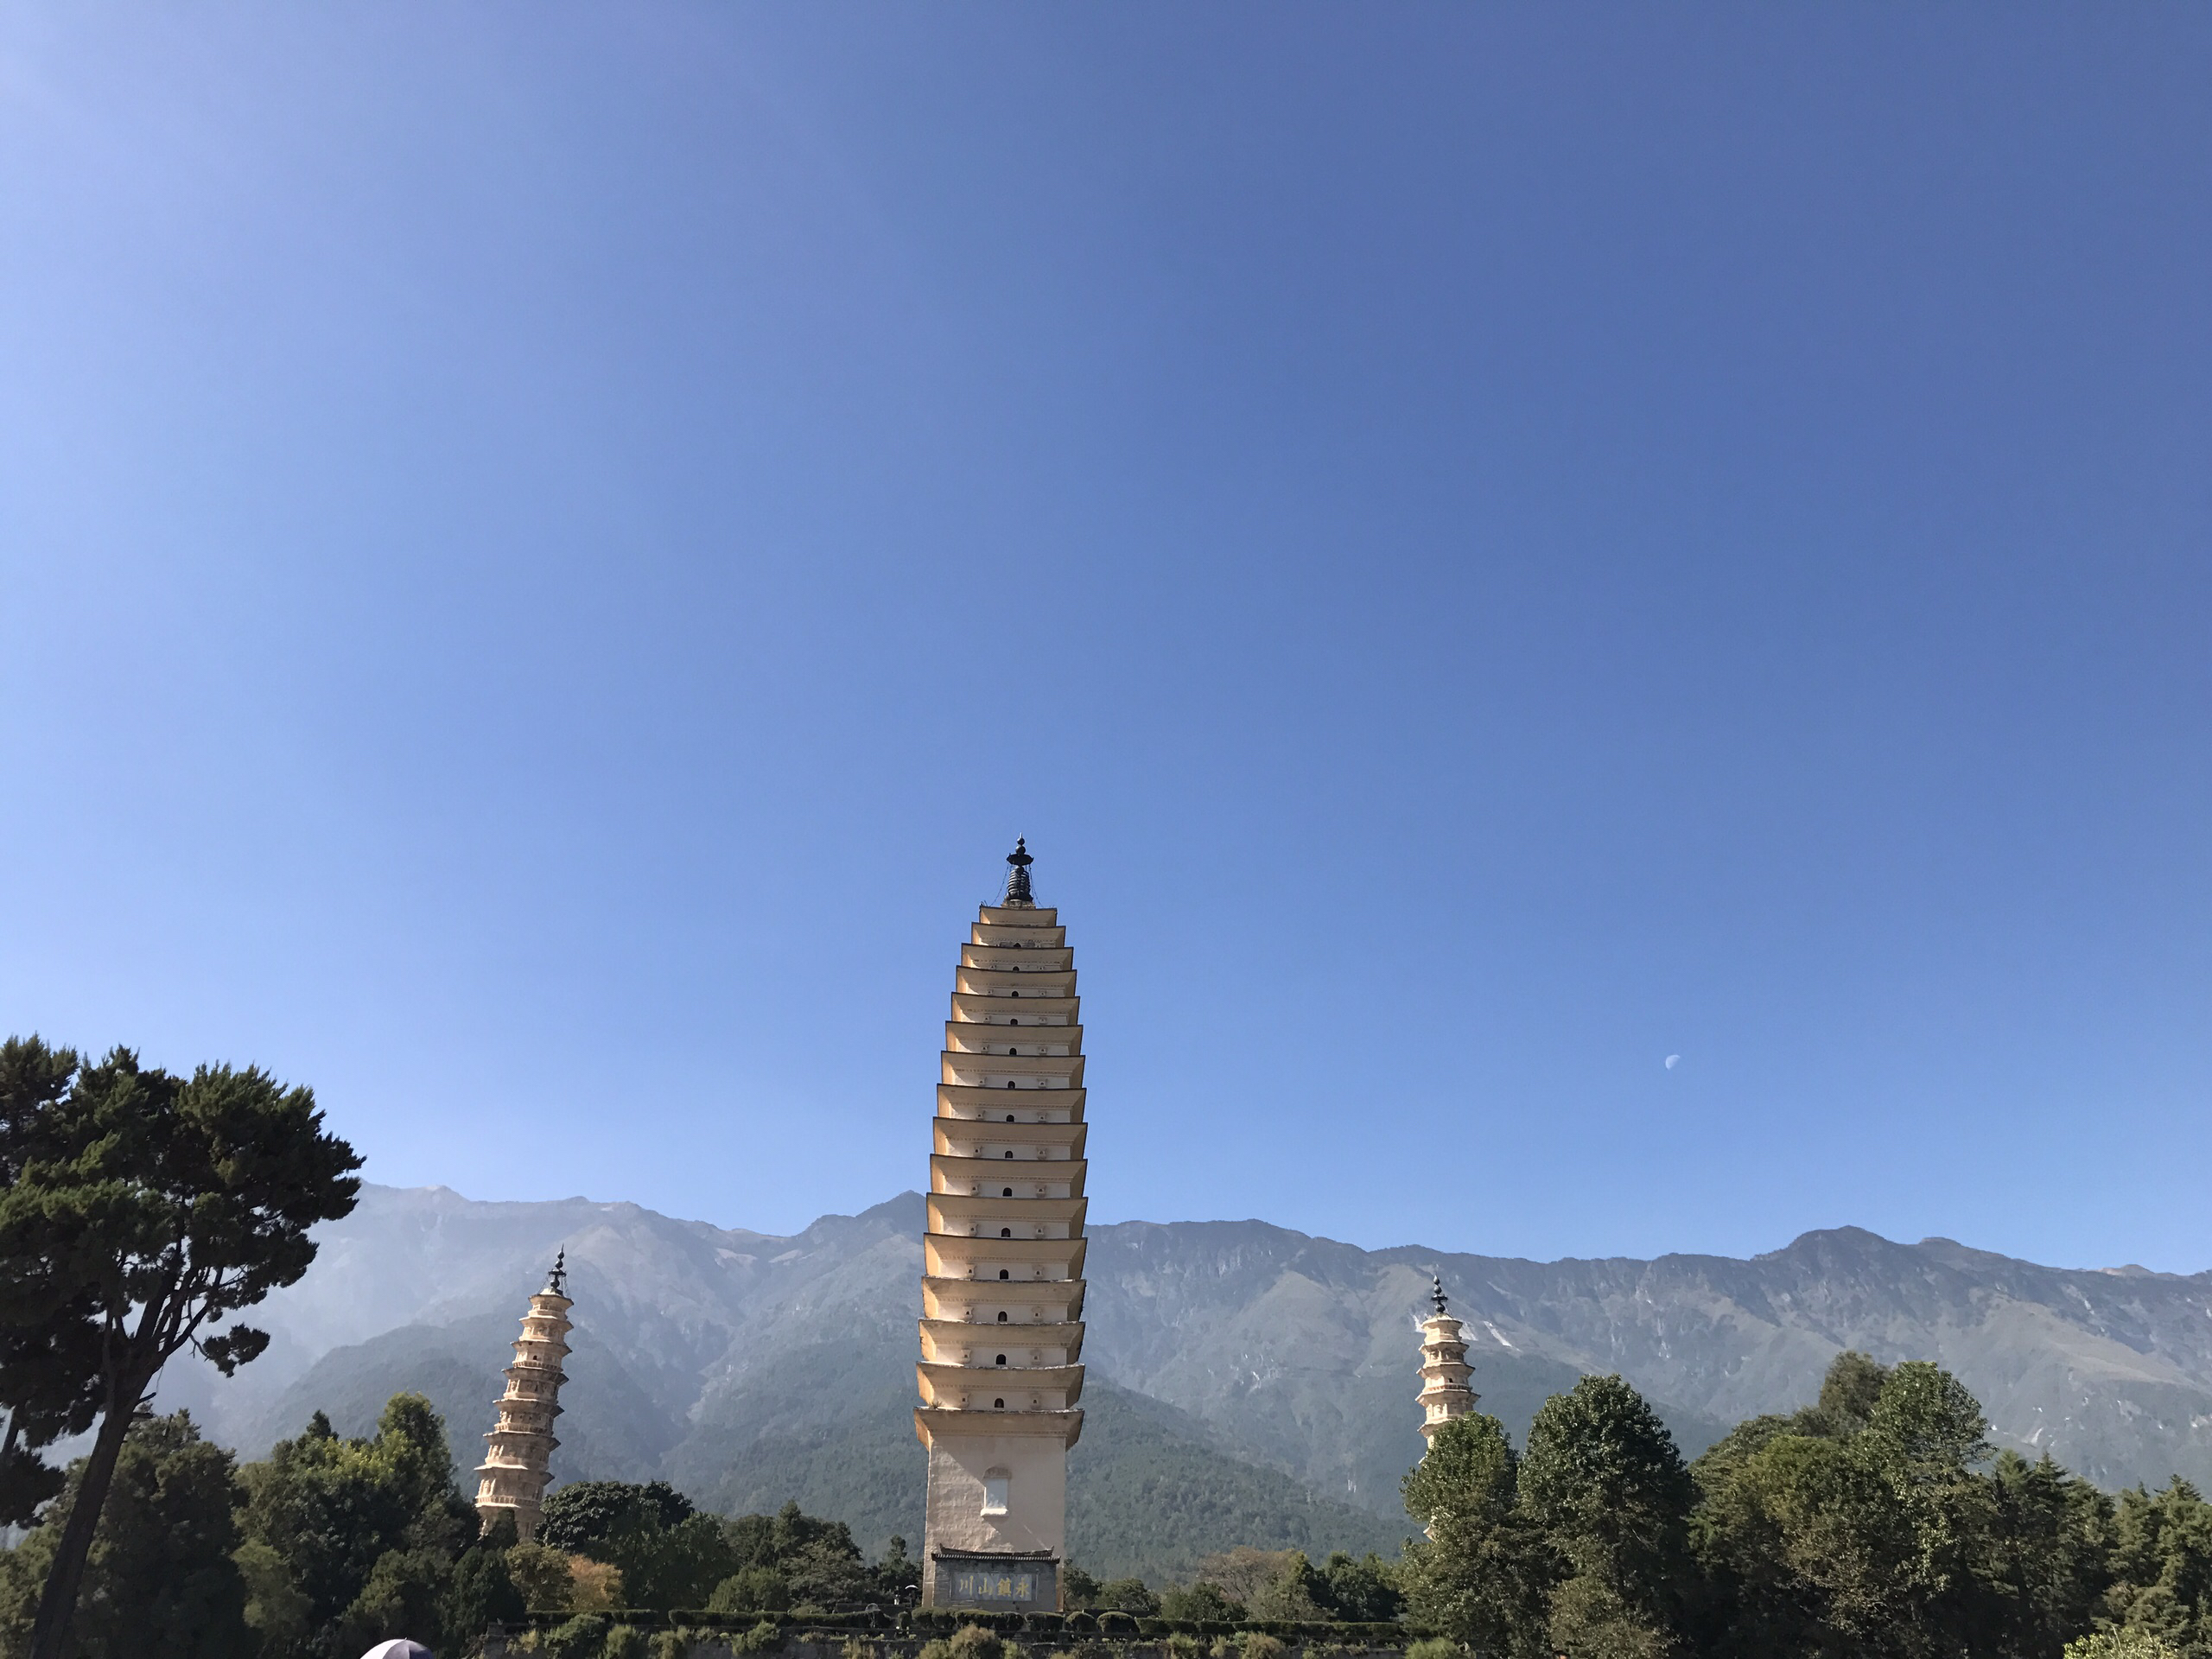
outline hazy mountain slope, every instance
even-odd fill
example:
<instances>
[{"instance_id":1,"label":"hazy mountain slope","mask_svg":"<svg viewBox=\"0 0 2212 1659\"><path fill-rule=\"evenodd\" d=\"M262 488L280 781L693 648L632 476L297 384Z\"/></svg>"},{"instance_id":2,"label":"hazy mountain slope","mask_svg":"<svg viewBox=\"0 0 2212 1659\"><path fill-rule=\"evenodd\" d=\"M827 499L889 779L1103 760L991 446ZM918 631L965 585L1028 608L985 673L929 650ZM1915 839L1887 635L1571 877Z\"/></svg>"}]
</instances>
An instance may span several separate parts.
<instances>
[{"instance_id":1,"label":"hazy mountain slope","mask_svg":"<svg viewBox=\"0 0 2212 1659\"><path fill-rule=\"evenodd\" d=\"M1542 1264L1471 1256L1440 1258L1492 1342L1510 1341L1589 1370L1618 1369L1652 1395L1723 1422L1809 1399L1819 1368L1840 1347L1859 1347L1885 1359L1925 1357L1955 1370L1985 1404L1999 1443L2051 1452L2068 1465L2105 1484L2160 1483L2177 1471L2201 1482L2212 1473L2212 1274L2153 1274L2140 1269L2049 1269L1936 1239L1904 1246L1853 1228L1808 1233L1785 1249L1747 1261L1702 1256ZM1425 1264L1438 1257L1400 1249L1376 1259Z\"/></svg>"},{"instance_id":2,"label":"hazy mountain slope","mask_svg":"<svg viewBox=\"0 0 2212 1659\"><path fill-rule=\"evenodd\" d=\"M1429 1272L1440 1268L1473 1338L1478 1389L1518 1434L1541 1399L1586 1371L1619 1370L1648 1394L1690 1451L1743 1415L1804 1403L1840 1347L1941 1360L1985 1401L2001 1443L2041 1448L2106 1484L2212 1477L2212 1277L2044 1268L1935 1240L1903 1246L1853 1229L1811 1234L1751 1262L1700 1255L1542 1263L1400 1248L1375 1253L1256 1222L1115 1224L1093 1229L1087 1351L1098 1413L1073 1465L1103 1553L1135 1548L1106 1520L1114 1504L1150 1516L1175 1459L1245 1526L1319 1492L1363 1507L1394 1527L1398 1478L1420 1452L1413 1405L1418 1319ZM276 1340L234 1383L188 1370L164 1384L164 1405L191 1404L220 1436L256 1453L320 1406L347 1429L361 1427L393 1389L420 1386L448 1412L461 1456L474 1464L518 1313L556 1248L568 1248L578 1322L558 1466L563 1476L667 1474L712 1503L747 1509L798 1495L877 1538L912 1529L921 1465L909 1423L922 1205L911 1192L855 1217L828 1217L787 1239L680 1221L623 1203L474 1204L447 1191L370 1187L307 1279L257 1311ZM1120 1412L1107 1384L1176 1408L1167 1418ZM1157 1560L1182 1544L1155 1537L1141 1545ZM1202 1545L1274 1540L1209 1535Z\"/></svg>"},{"instance_id":3,"label":"hazy mountain slope","mask_svg":"<svg viewBox=\"0 0 2212 1659\"><path fill-rule=\"evenodd\" d=\"M1396 1516L1399 1479L1421 1452L1416 1410L1419 1318L1425 1313L1430 1273L1348 1246L1247 1222L1172 1224L1128 1224L1093 1230L1087 1356L1127 1385L1184 1408L1243 1450L1298 1474L1316 1487ZM1484 1333L1477 1389L1519 1439L1542 1399L1570 1386L1588 1368L1524 1344L1510 1348ZM1702 1449L1727 1427L1652 1390L1653 1400L1688 1454ZM1478 1283L1474 1272L1446 1273L1461 1299Z\"/></svg>"}]
</instances>

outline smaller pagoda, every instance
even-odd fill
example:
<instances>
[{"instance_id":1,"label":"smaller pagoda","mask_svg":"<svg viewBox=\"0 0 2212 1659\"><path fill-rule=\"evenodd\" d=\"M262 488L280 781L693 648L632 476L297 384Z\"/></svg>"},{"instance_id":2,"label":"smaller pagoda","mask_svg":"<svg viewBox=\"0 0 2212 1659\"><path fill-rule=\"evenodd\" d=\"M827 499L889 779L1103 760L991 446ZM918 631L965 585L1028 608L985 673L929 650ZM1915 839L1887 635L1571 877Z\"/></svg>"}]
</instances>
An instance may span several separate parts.
<instances>
[{"instance_id":1,"label":"smaller pagoda","mask_svg":"<svg viewBox=\"0 0 2212 1659\"><path fill-rule=\"evenodd\" d=\"M1417 1399L1425 1411L1421 1430L1426 1442L1431 1440L1444 1423L1475 1410L1479 1396L1469 1387L1473 1368L1467 1363L1463 1323L1447 1313L1447 1300L1438 1274L1433 1278L1432 1296L1433 1313L1420 1325L1423 1335L1421 1375L1423 1382Z\"/></svg>"},{"instance_id":2,"label":"smaller pagoda","mask_svg":"<svg viewBox=\"0 0 2212 1659\"><path fill-rule=\"evenodd\" d=\"M557 1392L566 1379L560 1364L568 1353L570 1300L565 1294L565 1250L559 1252L544 1288L532 1297L514 1348L495 1427L485 1436L489 1443L486 1459L479 1466L480 1485L475 1503L486 1531L502 1512L512 1515L519 1541L531 1541L540 1519L543 1493L550 1478L550 1458L559 1443L553 1433L554 1420L561 1412Z\"/></svg>"}]
</instances>

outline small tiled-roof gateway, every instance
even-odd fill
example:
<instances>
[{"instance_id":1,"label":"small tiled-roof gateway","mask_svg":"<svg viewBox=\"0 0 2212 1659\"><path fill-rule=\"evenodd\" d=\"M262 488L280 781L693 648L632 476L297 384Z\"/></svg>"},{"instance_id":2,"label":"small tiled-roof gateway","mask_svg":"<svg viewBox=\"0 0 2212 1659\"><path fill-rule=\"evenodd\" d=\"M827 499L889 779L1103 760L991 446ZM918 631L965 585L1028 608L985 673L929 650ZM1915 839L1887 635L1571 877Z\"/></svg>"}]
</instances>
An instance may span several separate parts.
<instances>
[{"instance_id":1,"label":"small tiled-roof gateway","mask_svg":"<svg viewBox=\"0 0 2212 1659\"><path fill-rule=\"evenodd\" d=\"M922 1594L924 1605L1031 1610L1058 1608L1065 1548L1066 1453L1081 1432L1085 1140L1082 1045L1075 969L1056 911L1034 903L1025 841L1010 855L1004 898L982 906L961 952L941 1060L928 1191L916 1431L929 1452Z\"/></svg>"}]
</instances>

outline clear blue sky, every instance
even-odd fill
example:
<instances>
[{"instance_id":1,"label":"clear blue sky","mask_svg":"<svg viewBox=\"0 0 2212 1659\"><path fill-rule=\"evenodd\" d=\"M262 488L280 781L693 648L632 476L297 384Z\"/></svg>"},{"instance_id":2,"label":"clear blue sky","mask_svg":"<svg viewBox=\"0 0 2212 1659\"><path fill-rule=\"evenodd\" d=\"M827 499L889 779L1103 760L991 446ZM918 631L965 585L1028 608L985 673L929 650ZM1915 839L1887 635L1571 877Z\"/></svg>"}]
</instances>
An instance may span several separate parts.
<instances>
[{"instance_id":1,"label":"clear blue sky","mask_svg":"<svg viewBox=\"0 0 2212 1659\"><path fill-rule=\"evenodd\" d=\"M224 1057L310 1084L378 1179L515 1198L583 1193L774 1230L918 1185L956 945L1019 832L1070 926L1086 994L1096 1217L1261 1217L1333 1236L1536 1255L1759 1250L1837 1223L2077 1263L2212 1268L2204 1196L2212 1046L2212 12L2202 7L1129 4L12 6L0 29L0 1025L176 1066Z\"/></svg>"}]
</instances>

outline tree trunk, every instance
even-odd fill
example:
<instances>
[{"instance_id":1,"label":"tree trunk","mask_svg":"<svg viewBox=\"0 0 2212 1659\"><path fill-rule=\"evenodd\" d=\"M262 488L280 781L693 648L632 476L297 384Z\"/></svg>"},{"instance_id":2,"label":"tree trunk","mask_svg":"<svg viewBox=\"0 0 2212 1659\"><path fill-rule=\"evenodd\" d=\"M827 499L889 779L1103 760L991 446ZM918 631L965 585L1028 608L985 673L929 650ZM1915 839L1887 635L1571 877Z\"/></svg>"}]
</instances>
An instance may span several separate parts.
<instances>
[{"instance_id":1,"label":"tree trunk","mask_svg":"<svg viewBox=\"0 0 2212 1659\"><path fill-rule=\"evenodd\" d=\"M26 1659L62 1659L90 1550L122 1449L143 1393L143 1385L124 1385L109 1404L64 1527L39 1603Z\"/></svg>"}]
</instances>

